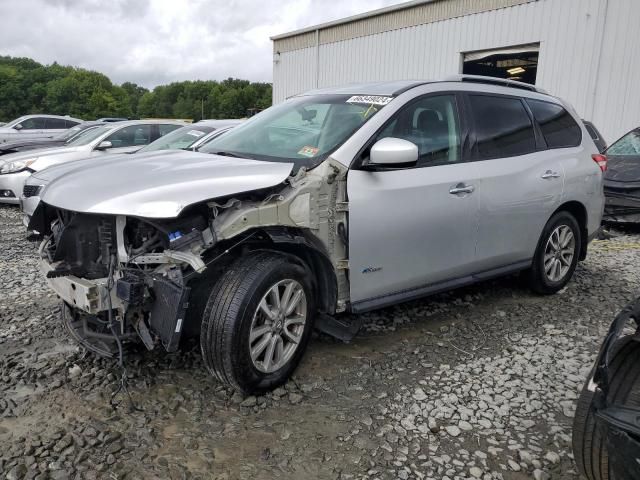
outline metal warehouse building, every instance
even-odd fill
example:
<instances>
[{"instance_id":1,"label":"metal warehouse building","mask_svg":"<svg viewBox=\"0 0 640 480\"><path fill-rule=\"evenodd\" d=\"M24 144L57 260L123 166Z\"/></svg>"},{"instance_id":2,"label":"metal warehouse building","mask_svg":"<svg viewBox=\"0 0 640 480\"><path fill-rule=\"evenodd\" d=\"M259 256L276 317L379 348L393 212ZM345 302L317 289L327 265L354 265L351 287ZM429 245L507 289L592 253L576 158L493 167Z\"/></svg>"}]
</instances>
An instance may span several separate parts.
<instances>
[{"instance_id":1,"label":"metal warehouse building","mask_svg":"<svg viewBox=\"0 0 640 480\"><path fill-rule=\"evenodd\" d=\"M594 122L609 143L640 123L640 33L640 0L425 0L406 3L272 37L274 50L273 93L275 103L310 89L356 82L403 79L433 79L459 73L491 75L532 83L571 102L581 116Z\"/></svg>"}]
</instances>

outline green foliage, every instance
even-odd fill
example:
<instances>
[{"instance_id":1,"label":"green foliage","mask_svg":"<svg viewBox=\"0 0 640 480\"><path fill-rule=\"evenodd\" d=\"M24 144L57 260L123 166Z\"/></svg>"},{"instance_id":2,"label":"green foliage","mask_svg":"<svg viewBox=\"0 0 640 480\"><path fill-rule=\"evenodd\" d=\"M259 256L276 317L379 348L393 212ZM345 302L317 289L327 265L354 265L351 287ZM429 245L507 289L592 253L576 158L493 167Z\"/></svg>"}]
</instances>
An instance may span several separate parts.
<instances>
[{"instance_id":1,"label":"green foliage","mask_svg":"<svg viewBox=\"0 0 640 480\"><path fill-rule=\"evenodd\" d=\"M211 80L182 81L156 87L151 91L132 82L126 82L119 86L113 84L108 77L98 72L66 66L61 66L56 63L46 66L27 58L0 57L0 121L7 121L25 114L42 113L69 115L89 120L101 117L160 118L178 118L199 120L203 118L243 118L249 110L268 108L272 102L272 91L270 83L256 83L245 80L229 78L220 82Z\"/></svg>"}]
</instances>

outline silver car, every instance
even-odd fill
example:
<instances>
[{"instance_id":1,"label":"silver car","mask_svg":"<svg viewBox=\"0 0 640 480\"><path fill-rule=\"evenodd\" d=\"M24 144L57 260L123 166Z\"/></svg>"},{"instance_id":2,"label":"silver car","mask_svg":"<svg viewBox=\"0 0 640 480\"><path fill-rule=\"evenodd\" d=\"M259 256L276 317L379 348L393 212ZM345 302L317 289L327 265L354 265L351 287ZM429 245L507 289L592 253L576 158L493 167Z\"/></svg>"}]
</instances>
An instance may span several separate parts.
<instances>
[{"instance_id":1,"label":"silver car","mask_svg":"<svg viewBox=\"0 0 640 480\"><path fill-rule=\"evenodd\" d=\"M0 158L0 203L19 204L19 198L26 180L31 174L54 165L90 157L100 157L109 153L131 153L172 131L185 125L184 122L165 120L140 120L111 123L86 131L63 147L55 147L5 155Z\"/></svg>"},{"instance_id":2,"label":"silver car","mask_svg":"<svg viewBox=\"0 0 640 480\"><path fill-rule=\"evenodd\" d=\"M212 376L242 392L265 392L285 382L301 359L313 326L341 338L350 338L359 326L339 313L364 312L498 276L524 271L536 293L551 294L565 287L599 227L603 208L602 171L607 167L577 114L564 102L529 85L481 77L459 76L442 81L404 81L357 85L313 91L267 109L195 152L160 152L133 161L92 162L55 179L46 187L30 225L47 236L41 245L41 267L52 289L63 299L62 320L72 337L91 351L110 357L121 353L122 341L141 341L149 348L177 349L182 338L199 334L203 360Z\"/></svg>"},{"instance_id":3,"label":"silver car","mask_svg":"<svg viewBox=\"0 0 640 480\"><path fill-rule=\"evenodd\" d=\"M67 116L47 115L26 115L0 126L0 143L9 141L52 137L62 132L83 122L83 120Z\"/></svg>"},{"instance_id":4,"label":"silver car","mask_svg":"<svg viewBox=\"0 0 640 480\"><path fill-rule=\"evenodd\" d=\"M187 150L197 150L202 146L242 122L244 120L203 120L193 124L179 128L158 139L137 151L135 156L130 155L128 159L133 160L140 155L151 152L180 149ZM92 157L47 168L41 171L33 173L25 182L20 198L21 208L24 214L23 221L24 225L28 226L31 216L40 202L40 194L49 182L60 176L78 168L82 168L83 161L91 161ZM111 155L109 159L115 160L116 156Z\"/></svg>"}]
</instances>

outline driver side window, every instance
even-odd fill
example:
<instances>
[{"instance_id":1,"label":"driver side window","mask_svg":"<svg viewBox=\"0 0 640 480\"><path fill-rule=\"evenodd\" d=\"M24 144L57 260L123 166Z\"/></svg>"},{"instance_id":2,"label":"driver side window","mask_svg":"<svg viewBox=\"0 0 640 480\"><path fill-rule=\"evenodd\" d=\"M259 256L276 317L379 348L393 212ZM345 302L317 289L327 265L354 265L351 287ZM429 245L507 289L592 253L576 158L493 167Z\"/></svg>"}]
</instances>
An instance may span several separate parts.
<instances>
[{"instance_id":1,"label":"driver side window","mask_svg":"<svg viewBox=\"0 0 640 480\"><path fill-rule=\"evenodd\" d=\"M132 125L122 128L115 132L106 139L112 143L113 148L147 145L150 141L151 127L150 125Z\"/></svg>"},{"instance_id":2,"label":"driver side window","mask_svg":"<svg viewBox=\"0 0 640 480\"><path fill-rule=\"evenodd\" d=\"M410 103L398 112L377 136L374 143L383 138L390 137L403 139L411 142L418 146L419 157L417 167L426 167L460 162L462 158L460 144L460 131L457 105L455 95L439 95L424 97Z\"/></svg>"},{"instance_id":3,"label":"driver side window","mask_svg":"<svg viewBox=\"0 0 640 480\"><path fill-rule=\"evenodd\" d=\"M45 119L38 117L30 117L19 123L21 124L23 130L30 130L45 129Z\"/></svg>"}]
</instances>

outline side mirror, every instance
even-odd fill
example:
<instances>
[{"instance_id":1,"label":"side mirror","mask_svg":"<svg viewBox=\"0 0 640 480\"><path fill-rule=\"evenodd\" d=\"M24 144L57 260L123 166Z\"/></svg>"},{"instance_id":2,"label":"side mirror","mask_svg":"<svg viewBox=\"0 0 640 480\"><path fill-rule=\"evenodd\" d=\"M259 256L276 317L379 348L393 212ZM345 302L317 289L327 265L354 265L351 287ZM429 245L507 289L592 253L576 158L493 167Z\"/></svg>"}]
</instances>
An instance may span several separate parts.
<instances>
[{"instance_id":1,"label":"side mirror","mask_svg":"<svg viewBox=\"0 0 640 480\"><path fill-rule=\"evenodd\" d=\"M407 140L391 137L387 137L378 141L371 147L369 164L382 165L410 164L417 162L419 155L417 145Z\"/></svg>"},{"instance_id":2,"label":"side mirror","mask_svg":"<svg viewBox=\"0 0 640 480\"><path fill-rule=\"evenodd\" d=\"M23 127L20 123L18 124L17 124L13 127L14 129L19 131L19 130L23 129Z\"/></svg>"},{"instance_id":3,"label":"side mirror","mask_svg":"<svg viewBox=\"0 0 640 480\"><path fill-rule=\"evenodd\" d=\"M95 150L105 150L113 147L112 142L106 140L99 143Z\"/></svg>"}]
</instances>

